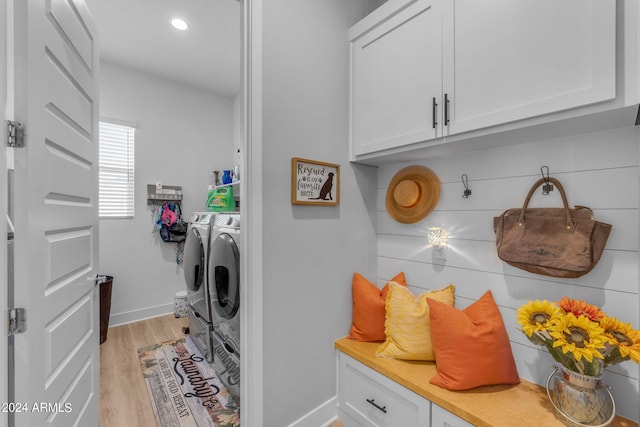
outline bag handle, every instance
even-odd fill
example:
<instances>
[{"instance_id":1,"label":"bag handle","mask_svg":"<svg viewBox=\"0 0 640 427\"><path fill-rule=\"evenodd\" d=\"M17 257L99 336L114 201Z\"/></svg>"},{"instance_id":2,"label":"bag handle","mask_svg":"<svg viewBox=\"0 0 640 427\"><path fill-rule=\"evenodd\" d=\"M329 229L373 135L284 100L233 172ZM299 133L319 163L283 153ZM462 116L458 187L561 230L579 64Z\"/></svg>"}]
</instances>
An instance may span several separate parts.
<instances>
[{"instance_id":1,"label":"bag handle","mask_svg":"<svg viewBox=\"0 0 640 427\"><path fill-rule=\"evenodd\" d=\"M543 177L538 180L532 187L529 192L525 200L518 219L518 226L524 226L525 218L525 211L535 190L541 185L550 182L555 185L559 191L563 202L566 219L566 229L569 230L573 229L574 225L568 203L566 195L563 188L561 184L557 179L550 177Z\"/></svg>"}]
</instances>

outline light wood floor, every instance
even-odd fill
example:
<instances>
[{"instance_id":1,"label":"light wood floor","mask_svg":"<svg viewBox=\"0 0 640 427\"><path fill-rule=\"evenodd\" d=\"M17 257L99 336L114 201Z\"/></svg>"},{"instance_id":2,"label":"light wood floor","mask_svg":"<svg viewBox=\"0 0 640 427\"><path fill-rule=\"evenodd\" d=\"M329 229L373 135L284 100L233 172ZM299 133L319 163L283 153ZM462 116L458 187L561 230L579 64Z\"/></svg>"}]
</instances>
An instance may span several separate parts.
<instances>
[{"instance_id":1,"label":"light wood floor","mask_svg":"<svg viewBox=\"0 0 640 427\"><path fill-rule=\"evenodd\" d=\"M137 356L137 350L143 347L183 337L182 327L189 325L187 318L176 318L172 314L112 328L108 329L107 340L101 345L100 384L100 401L99 405L100 427L155 427L156 423L150 401ZM336 421L328 427L346 427L340 421Z\"/></svg>"},{"instance_id":2,"label":"light wood floor","mask_svg":"<svg viewBox=\"0 0 640 427\"><path fill-rule=\"evenodd\" d=\"M143 378L137 355L137 350L143 347L183 337L182 327L188 325L188 318L176 318L172 314L116 327L109 328L106 341L100 346L100 401L99 405L100 427L155 427L156 423L149 397Z\"/></svg>"}]
</instances>

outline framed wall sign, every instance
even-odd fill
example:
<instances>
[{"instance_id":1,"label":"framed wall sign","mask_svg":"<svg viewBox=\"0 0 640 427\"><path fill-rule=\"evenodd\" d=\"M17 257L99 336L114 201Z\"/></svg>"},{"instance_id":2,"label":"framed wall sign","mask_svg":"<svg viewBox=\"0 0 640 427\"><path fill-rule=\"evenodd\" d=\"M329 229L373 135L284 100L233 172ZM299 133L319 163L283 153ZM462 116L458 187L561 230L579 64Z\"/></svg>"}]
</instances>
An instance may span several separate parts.
<instances>
[{"instance_id":1,"label":"framed wall sign","mask_svg":"<svg viewBox=\"0 0 640 427\"><path fill-rule=\"evenodd\" d=\"M303 205L319 205L334 206L339 204L340 190L340 165L293 157L291 164L291 203Z\"/></svg>"}]
</instances>

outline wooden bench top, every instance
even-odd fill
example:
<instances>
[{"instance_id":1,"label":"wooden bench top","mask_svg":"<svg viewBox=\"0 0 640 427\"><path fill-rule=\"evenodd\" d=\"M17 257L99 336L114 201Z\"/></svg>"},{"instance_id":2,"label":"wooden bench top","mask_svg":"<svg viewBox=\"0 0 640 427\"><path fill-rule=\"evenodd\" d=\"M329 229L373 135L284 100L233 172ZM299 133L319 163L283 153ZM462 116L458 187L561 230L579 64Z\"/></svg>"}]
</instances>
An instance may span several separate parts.
<instances>
[{"instance_id":1,"label":"wooden bench top","mask_svg":"<svg viewBox=\"0 0 640 427\"><path fill-rule=\"evenodd\" d=\"M404 361L374 356L376 349L380 346L381 342L359 342L344 337L335 342L336 349L350 356L430 401L478 427L541 427L563 427L562 423L555 417L553 408L547 396L545 388L523 379L519 385L506 385L484 386L465 391L450 391L428 383L436 372L435 362ZM616 417L612 426L619 427L638 427L637 423L621 417Z\"/></svg>"}]
</instances>

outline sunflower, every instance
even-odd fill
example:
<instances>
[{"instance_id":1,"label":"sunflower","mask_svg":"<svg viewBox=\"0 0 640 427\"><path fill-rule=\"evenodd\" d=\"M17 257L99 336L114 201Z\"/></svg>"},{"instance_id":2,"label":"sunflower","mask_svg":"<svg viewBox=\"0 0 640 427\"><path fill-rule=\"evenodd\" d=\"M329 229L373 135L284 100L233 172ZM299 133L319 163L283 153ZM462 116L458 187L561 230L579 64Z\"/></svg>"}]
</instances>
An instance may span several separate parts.
<instances>
[{"instance_id":1,"label":"sunflower","mask_svg":"<svg viewBox=\"0 0 640 427\"><path fill-rule=\"evenodd\" d=\"M553 321L560 313L557 305L546 300L538 300L534 301L530 301L526 304L520 307L517 311L517 321L522 326L522 330L528 337L532 336L534 332L545 331Z\"/></svg>"},{"instance_id":2,"label":"sunflower","mask_svg":"<svg viewBox=\"0 0 640 427\"><path fill-rule=\"evenodd\" d=\"M600 308L592 304L588 304L582 300L569 299L566 295L558 303L561 309L562 309L567 313L571 313L578 317L582 315L593 321L598 321L607 315L606 313L600 310Z\"/></svg>"},{"instance_id":3,"label":"sunflower","mask_svg":"<svg viewBox=\"0 0 640 427\"><path fill-rule=\"evenodd\" d=\"M583 315L577 317L570 312L566 316L562 316L550 326L549 333L555 340L553 343L553 348L560 347L563 354L570 353L578 362L584 357L588 362L592 362L594 358L605 359L600 350L605 348L605 344L609 341L604 334L604 330L596 322L592 322L589 318Z\"/></svg>"},{"instance_id":4,"label":"sunflower","mask_svg":"<svg viewBox=\"0 0 640 427\"><path fill-rule=\"evenodd\" d=\"M617 348L622 358L625 359L629 358L637 364L640 360L640 331L633 329L630 324L623 323L612 317L604 317L600 322L600 327L604 329L604 334L608 340L609 344Z\"/></svg>"}]
</instances>

